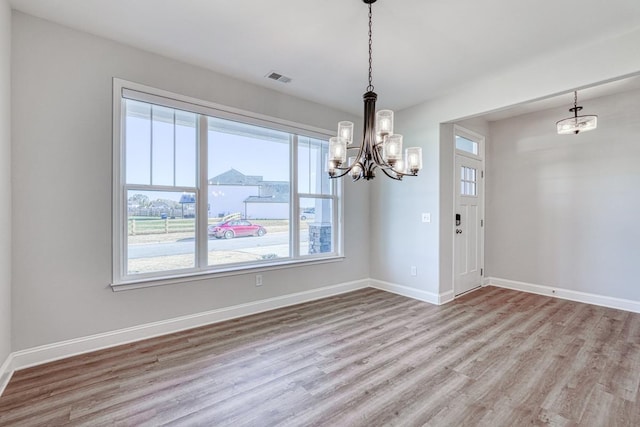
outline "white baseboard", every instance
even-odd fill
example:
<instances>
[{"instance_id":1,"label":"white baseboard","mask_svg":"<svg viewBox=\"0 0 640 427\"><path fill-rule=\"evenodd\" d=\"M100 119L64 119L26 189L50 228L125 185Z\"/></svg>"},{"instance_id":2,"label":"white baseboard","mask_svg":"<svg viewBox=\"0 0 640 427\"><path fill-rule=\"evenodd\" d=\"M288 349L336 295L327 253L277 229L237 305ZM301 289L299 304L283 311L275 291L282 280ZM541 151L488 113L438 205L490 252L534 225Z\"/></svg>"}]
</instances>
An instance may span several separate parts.
<instances>
[{"instance_id":1,"label":"white baseboard","mask_svg":"<svg viewBox=\"0 0 640 427\"><path fill-rule=\"evenodd\" d=\"M438 305L442 305L452 301L455 299L454 291L452 288L452 290L442 293L439 294L438 299Z\"/></svg>"},{"instance_id":2,"label":"white baseboard","mask_svg":"<svg viewBox=\"0 0 640 427\"><path fill-rule=\"evenodd\" d=\"M13 354L9 354L4 362L0 367L0 397L4 391L12 376L13 372L12 366Z\"/></svg>"},{"instance_id":3,"label":"white baseboard","mask_svg":"<svg viewBox=\"0 0 640 427\"><path fill-rule=\"evenodd\" d=\"M638 313L640 313L640 301L629 300L594 294L581 292L567 289L534 284L506 279L492 277L488 279L489 285L503 288L521 291L542 295L555 297L568 300L596 305Z\"/></svg>"},{"instance_id":4,"label":"white baseboard","mask_svg":"<svg viewBox=\"0 0 640 427\"><path fill-rule=\"evenodd\" d=\"M0 368L0 396L8 383L14 371L81 354L164 335L275 309L311 301L369 287L375 288L433 304L441 305L454 299L453 291L437 294L405 286L377 280L365 279L277 297L166 320L50 344L14 352L10 354Z\"/></svg>"},{"instance_id":5,"label":"white baseboard","mask_svg":"<svg viewBox=\"0 0 640 427\"><path fill-rule=\"evenodd\" d=\"M10 376L13 371L76 355L168 334L232 319L340 294L369 287L369 280L365 279L267 299L210 311L147 324L100 334L65 341L14 352L1 373L7 371Z\"/></svg>"},{"instance_id":6,"label":"white baseboard","mask_svg":"<svg viewBox=\"0 0 640 427\"><path fill-rule=\"evenodd\" d=\"M370 279L370 287L390 292L404 296L437 305L441 305L454 299L453 290L442 294L438 294L388 282Z\"/></svg>"}]
</instances>

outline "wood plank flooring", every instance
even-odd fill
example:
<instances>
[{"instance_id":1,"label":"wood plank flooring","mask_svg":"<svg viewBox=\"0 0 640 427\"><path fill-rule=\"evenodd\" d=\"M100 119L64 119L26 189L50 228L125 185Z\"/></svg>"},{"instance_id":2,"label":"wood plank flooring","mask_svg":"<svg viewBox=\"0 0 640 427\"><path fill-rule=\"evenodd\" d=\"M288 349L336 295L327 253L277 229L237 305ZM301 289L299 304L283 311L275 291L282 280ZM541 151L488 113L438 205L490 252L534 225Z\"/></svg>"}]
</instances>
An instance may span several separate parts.
<instances>
[{"instance_id":1,"label":"wood plank flooring","mask_svg":"<svg viewBox=\"0 0 640 427\"><path fill-rule=\"evenodd\" d=\"M471 293L444 306L435 306L379 290L367 289L88 354L16 372L0 400L0 426L113 426L394 426L518 426L523 425L640 426L640 314L489 287Z\"/></svg>"}]
</instances>

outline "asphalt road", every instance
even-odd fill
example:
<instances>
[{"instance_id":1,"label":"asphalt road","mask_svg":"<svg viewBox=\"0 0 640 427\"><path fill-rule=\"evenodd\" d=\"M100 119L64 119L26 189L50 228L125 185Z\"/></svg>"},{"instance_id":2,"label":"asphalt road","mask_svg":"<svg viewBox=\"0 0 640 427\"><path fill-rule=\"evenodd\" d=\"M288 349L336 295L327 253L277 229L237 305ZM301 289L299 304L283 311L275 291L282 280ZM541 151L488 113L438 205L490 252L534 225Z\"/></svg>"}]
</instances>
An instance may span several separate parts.
<instances>
[{"instance_id":1,"label":"asphalt road","mask_svg":"<svg viewBox=\"0 0 640 427\"><path fill-rule=\"evenodd\" d=\"M255 236L243 237L239 237L231 239L220 239L210 238L208 244L209 251L216 250L240 250L258 247L279 246L289 244L289 232L278 232L276 233L268 233L262 237ZM130 245L128 248L128 259L148 258L160 256L190 254L195 252L195 239L191 238L174 242ZM305 233L302 238L302 243L307 242L309 237Z\"/></svg>"}]
</instances>

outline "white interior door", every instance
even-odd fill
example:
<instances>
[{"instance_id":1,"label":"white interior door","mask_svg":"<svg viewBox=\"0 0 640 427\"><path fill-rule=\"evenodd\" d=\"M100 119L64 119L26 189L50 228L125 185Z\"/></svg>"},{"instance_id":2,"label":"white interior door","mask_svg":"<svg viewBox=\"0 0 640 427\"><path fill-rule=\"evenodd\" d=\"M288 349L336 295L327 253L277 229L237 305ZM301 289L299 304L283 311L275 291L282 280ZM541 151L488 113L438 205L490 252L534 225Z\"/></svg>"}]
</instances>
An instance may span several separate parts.
<instances>
[{"instance_id":1,"label":"white interior door","mask_svg":"<svg viewBox=\"0 0 640 427\"><path fill-rule=\"evenodd\" d=\"M483 270L483 249L484 245L483 230L484 193L483 176L483 162L478 155L480 150L476 149L476 156L471 153L461 153L457 149L455 159L455 169L456 177L455 194L454 247L454 295L459 295L477 287L481 286ZM475 142L480 145L481 140ZM461 137L457 135L457 140Z\"/></svg>"}]
</instances>

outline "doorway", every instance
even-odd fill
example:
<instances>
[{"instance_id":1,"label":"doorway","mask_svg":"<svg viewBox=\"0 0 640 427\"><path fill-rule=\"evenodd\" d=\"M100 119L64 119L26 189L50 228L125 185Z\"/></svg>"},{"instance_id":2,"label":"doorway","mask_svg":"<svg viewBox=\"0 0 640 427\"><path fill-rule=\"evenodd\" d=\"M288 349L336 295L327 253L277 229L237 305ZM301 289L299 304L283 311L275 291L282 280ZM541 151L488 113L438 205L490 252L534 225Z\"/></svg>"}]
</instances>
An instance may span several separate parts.
<instances>
[{"instance_id":1,"label":"doorway","mask_svg":"<svg viewBox=\"0 0 640 427\"><path fill-rule=\"evenodd\" d=\"M454 183L454 251L454 295L457 296L481 286L484 273L484 148L485 137L456 125L454 129L455 148Z\"/></svg>"}]
</instances>

